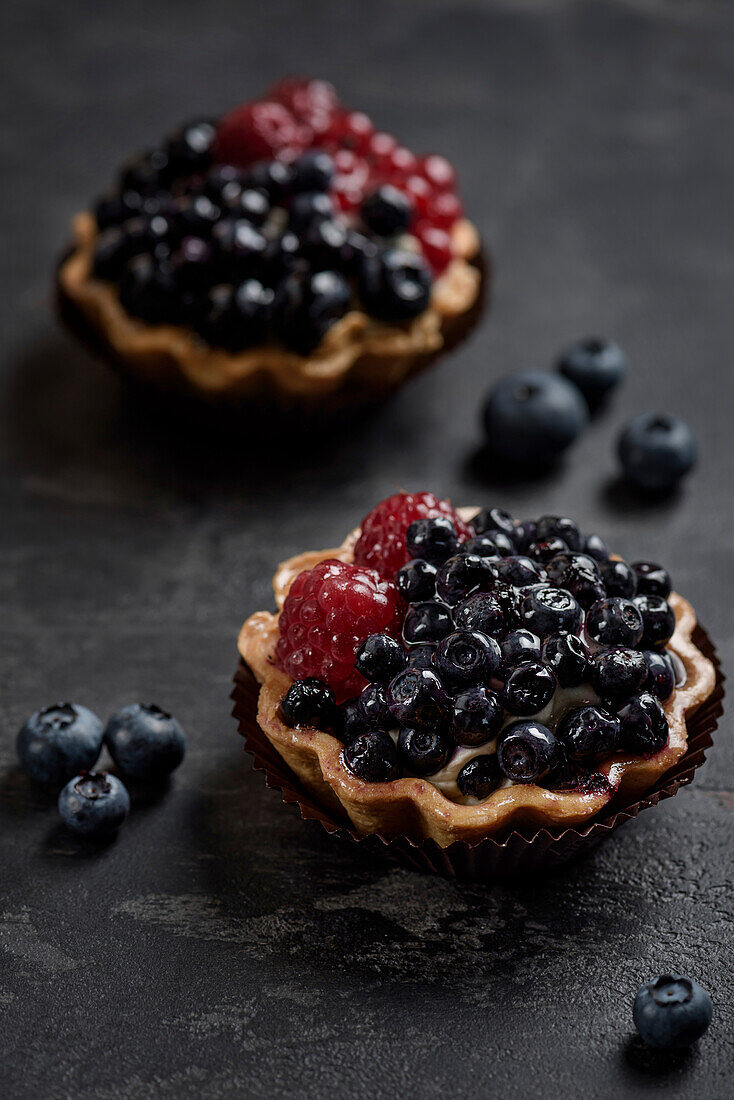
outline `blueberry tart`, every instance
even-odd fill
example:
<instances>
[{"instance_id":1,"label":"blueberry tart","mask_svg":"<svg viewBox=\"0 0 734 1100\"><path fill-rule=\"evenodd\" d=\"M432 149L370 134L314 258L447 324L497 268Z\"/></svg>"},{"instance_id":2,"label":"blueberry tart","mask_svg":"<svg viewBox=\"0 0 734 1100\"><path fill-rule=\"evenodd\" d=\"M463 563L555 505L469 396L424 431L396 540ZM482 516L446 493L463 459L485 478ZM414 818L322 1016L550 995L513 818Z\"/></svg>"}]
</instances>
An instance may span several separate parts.
<instances>
[{"instance_id":1,"label":"blueberry tart","mask_svg":"<svg viewBox=\"0 0 734 1100\"><path fill-rule=\"evenodd\" d=\"M715 667L693 641L696 617L690 603L673 591L666 569L651 563L628 564L609 554L605 541L565 517L547 516L520 523L500 509L457 509L430 493L397 494L379 504L337 549L299 555L279 567L273 582L279 613L258 612L246 621L239 636L239 653L258 683L257 725L317 803L346 815L357 833L435 841L443 848L458 840L473 844L513 829L582 826L611 805L627 805L644 795L687 752L687 719L715 692Z\"/></svg>"},{"instance_id":2,"label":"blueberry tart","mask_svg":"<svg viewBox=\"0 0 734 1100\"><path fill-rule=\"evenodd\" d=\"M319 80L287 79L271 88L264 99L238 106L219 119L193 119L154 148L122 166L112 190L74 220L72 245L58 268L57 285L62 316L76 332L138 378L224 400L267 394L297 402L379 394L394 388L466 332L478 313L483 279L479 235L463 212L453 165L437 153L418 157L389 133L379 131L366 114L343 107L331 85Z\"/></svg>"}]
</instances>

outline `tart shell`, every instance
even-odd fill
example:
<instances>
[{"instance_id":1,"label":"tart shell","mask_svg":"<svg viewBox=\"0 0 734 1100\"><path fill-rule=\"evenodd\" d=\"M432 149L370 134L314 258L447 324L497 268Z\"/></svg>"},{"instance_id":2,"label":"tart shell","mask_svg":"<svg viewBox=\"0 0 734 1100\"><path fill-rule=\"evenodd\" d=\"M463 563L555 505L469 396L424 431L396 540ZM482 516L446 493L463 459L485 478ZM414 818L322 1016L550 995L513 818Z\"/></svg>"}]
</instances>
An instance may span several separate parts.
<instances>
[{"instance_id":1,"label":"tart shell","mask_svg":"<svg viewBox=\"0 0 734 1100\"><path fill-rule=\"evenodd\" d=\"M290 677L274 666L271 659L278 634L278 616L262 611L250 617L241 628L238 645L240 656L257 683L257 725L313 801L360 836L378 834L386 842L402 837L414 844L429 840L442 850L458 843L472 845L516 831L562 831L586 825L614 806L624 806L640 798L681 762L688 750L689 724L697 710L714 694L717 683L716 666L696 643L697 621L692 606L675 592L669 597L676 616L676 629L669 645L685 666L687 680L664 705L671 731L665 748L645 758L621 752L609 758L596 770L609 781L606 787L589 791L552 791L530 784L497 789L484 803L463 806L450 800L428 781L408 776L389 783L367 783L353 776L341 761L341 743L329 734L313 729L287 727L279 716L279 704L291 683ZM337 549L299 555L280 566L273 580L275 595L279 609L296 574L326 558L352 559L357 530ZM460 510L467 519L475 509Z\"/></svg>"}]
</instances>

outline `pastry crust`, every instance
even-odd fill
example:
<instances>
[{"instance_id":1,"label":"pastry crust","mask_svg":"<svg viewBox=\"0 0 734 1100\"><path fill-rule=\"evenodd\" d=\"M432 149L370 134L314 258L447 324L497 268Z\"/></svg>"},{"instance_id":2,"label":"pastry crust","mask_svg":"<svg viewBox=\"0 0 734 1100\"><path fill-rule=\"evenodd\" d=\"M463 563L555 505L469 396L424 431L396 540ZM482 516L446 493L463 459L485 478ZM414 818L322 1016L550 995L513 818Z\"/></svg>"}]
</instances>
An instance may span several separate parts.
<instances>
[{"instance_id":1,"label":"pastry crust","mask_svg":"<svg viewBox=\"0 0 734 1100\"><path fill-rule=\"evenodd\" d=\"M447 345L456 341L481 299L483 270L479 236L472 223L462 218L452 230L456 257L433 285L429 308L407 325L392 325L377 321L358 309L350 311L329 330L316 350L305 358L273 343L235 354L204 345L189 328L171 325L151 325L127 314L113 285L92 278L91 267L98 232L93 214L84 211L74 219L72 248L58 267L57 284L62 314L76 331L85 330L104 351L138 378L165 388L182 389L215 400L273 395L293 401L318 400L333 396L368 396L389 392L434 358Z\"/></svg>"},{"instance_id":2,"label":"pastry crust","mask_svg":"<svg viewBox=\"0 0 734 1100\"><path fill-rule=\"evenodd\" d=\"M361 834L378 833L387 839L404 834L414 841L431 838L444 848L458 840L473 843L518 827L568 827L586 823L613 799L628 801L640 796L679 760L687 748L687 718L711 695L715 685L715 668L691 640L697 621L692 605L675 592L668 598L676 617L676 629L668 646L685 665L686 681L664 705L670 731L666 747L647 758L619 752L595 769L609 781L609 789L602 791L552 791L532 784L501 787L480 804L462 805L452 801L427 780L409 776L387 783L369 783L356 778L341 761L341 743L329 734L314 729L286 727L280 716L279 705L293 680L271 662L278 635L278 615L265 612L254 613L243 625L238 639L238 650L260 684L257 719L260 728L310 793L322 806L346 815ZM339 548L301 554L281 564L272 582L279 610L295 577L328 557L351 562L358 529ZM477 509L459 509L464 518L471 518Z\"/></svg>"}]
</instances>

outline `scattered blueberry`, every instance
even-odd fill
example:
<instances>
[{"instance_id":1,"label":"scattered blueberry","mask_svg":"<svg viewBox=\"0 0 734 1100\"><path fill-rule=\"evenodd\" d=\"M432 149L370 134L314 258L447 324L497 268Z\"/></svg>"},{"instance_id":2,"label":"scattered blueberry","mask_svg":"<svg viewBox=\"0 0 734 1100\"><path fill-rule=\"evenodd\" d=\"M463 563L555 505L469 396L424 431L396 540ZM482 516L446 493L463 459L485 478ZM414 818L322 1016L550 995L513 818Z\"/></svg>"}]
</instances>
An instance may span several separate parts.
<instances>
[{"instance_id":1,"label":"scattered blueberry","mask_svg":"<svg viewBox=\"0 0 734 1100\"><path fill-rule=\"evenodd\" d=\"M559 376L534 370L529 370L505 377L491 392L484 407L484 426L489 446L504 460L523 466L551 465L577 439L588 421L588 411L583 398L574 386Z\"/></svg>"},{"instance_id":2,"label":"scattered blueberry","mask_svg":"<svg viewBox=\"0 0 734 1100\"><path fill-rule=\"evenodd\" d=\"M671 490L696 464L698 452L696 438L687 423L679 417L667 414L643 413L634 418L623 431L618 440L618 454L626 478L640 489L652 492L665 492Z\"/></svg>"},{"instance_id":3,"label":"scattered blueberry","mask_svg":"<svg viewBox=\"0 0 734 1100\"><path fill-rule=\"evenodd\" d=\"M115 832L127 818L130 808L130 798L125 786L116 776L101 772L84 771L69 781L59 794L58 809L63 822L68 829L77 834L87 837L101 837Z\"/></svg>"},{"instance_id":4,"label":"scattered blueberry","mask_svg":"<svg viewBox=\"0 0 734 1100\"><path fill-rule=\"evenodd\" d=\"M440 770L448 761L454 749L454 744L449 734L439 728L423 729L403 728L400 732L397 744L398 755L405 768L412 774L418 776L430 775Z\"/></svg>"},{"instance_id":5,"label":"scattered blueberry","mask_svg":"<svg viewBox=\"0 0 734 1100\"><path fill-rule=\"evenodd\" d=\"M709 994L698 982L679 975L668 974L659 976L644 984L638 991L634 1001L633 1014L634 1023L642 1039L651 1046L666 1049L675 1049L689 1046L700 1038L706 1031L712 1019L713 1007Z\"/></svg>"},{"instance_id":6,"label":"scattered blueberry","mask_svg":"<svg viewBox=\"0 0 734 1100\"><path fill-rule=\"evenodd\" d=\"M104 741L114 761L126 775L138 780L159 780L179 766L185 755L185 736L182 728L176 719L155 705L131 704L116 711L108 722L104 732Z\"/></svg>"},{"instance_id":7,"label":"scattered blueberry","mask_svg":"<svg viewBox=\"0 0 734 1100\"><path fill-rule=\"evenodd\" d=\"M357 778L367 782L385 782L397 778L400 772L395 744L387 733L380 730L361 733L343 748L342 754L345 765Z\"/></svg>"},{"instance_id":8,"label":"scattered blueberry","mask_svg":"<svg viewBox=\"0 0 734 1100\"><path fill-rule=\"evenodd\" d=\"M45 784L61 785L80 772L91 769L97 761L102 747L103 727L98 717L85 707L66 702L50 706L36 712L24 723L17 736L16 747L21 767L28 776L37 782Z\"/></svg>"},{"instance_id":9,"label":"scattered blueberry","mask_svg":"<svg viewBox=\"0 0 734 1100\"><path fill-rule=\"evenodd\" d=\"M371 634L363 643L357 652L355 663L355 668L371 683L387 683L406 667L407 659L403 649L397 641L385 634Z\"/></svg>"},{"instance_id":10,"label":"scattered blueberry","mask_svg":"<svg viewBox=\"0 0 734 1100\"><path fill-rule=\"evenodd\" d=\"M335 717L335 698L333 690L322 681L314 677L293 682L281 703L281 713L288 727L306 726L321 729L330 729Z\"/></svg>"},{"instance_id":11,"label":"scattered blueberry","mask_svg":"<svg viewBox=\"0 0 734 1100\"><path fill-rule=\"evenodd\" d=\"M558 362L558 370L583 393L590 407L594 408L620 383L627 373L628 365L627 358L619 345L612 341L590 337L574 345L565 352Z\"/></svg>"},{"instance_id":12,"label":"scattered blueberry","mask_svg":"<svg viewBox=\"0 0 734 1100\"><path fill-rule=\"evenodd\" d=\"M513 723L505 727L498 741L497 756L499 767L503 775L517 783L533 783L550 773L558 761L559 747L556 737L547 727L537 722L523 721Z\"/></svg>"}]
</instances>

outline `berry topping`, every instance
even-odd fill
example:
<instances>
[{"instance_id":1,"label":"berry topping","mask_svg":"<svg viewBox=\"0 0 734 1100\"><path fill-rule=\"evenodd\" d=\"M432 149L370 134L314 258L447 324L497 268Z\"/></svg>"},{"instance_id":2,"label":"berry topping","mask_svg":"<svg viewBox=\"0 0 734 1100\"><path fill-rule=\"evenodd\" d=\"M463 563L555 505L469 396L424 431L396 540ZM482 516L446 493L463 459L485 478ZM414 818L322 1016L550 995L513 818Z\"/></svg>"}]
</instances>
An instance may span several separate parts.
<instances>
[{"instance_id":1,"label":"berry topping","mask_svg":"<svg viewBox=\"0 0 734 1100\"><path fill-rule=\"evenodd\" d=\"M449 502L440 500L434 494L425 492L414 494L396 494L382 501L362 520L360 536L355 546L354 557L356 563L374 568L384 576L392 578L399 568L407 562L410 556L406 549L406 536L408 528L415 520L443 516L452 521L461 541L470 536L470 530L453 510Z\"/></svg>"},{"instance_id":2,"label":"berry topping","mask_svg":"<svg viewBox=\"0 0 734 1100\"><path fill-rule=\"evenodd\" d=\"M603 698L628 698L641 690L648 674L648 668L644 655L638 651L618 646L595 654L591 664L591 681L595 691Z\"/></svg>"},{"instance_id":3,"label":"berry topping","mask_svg":"<svg viewBox=\"0 0 734 1100\"><path fill-rule=\"evenodd\" d=\"M369 684L362 691L357 704L357 710L365 729L389 729L392 723L387 700L387 690L385 684Z\"/></svg>"},{"instance_id":4,"label":"berry topping","mask_svg":"<svg viewBox=\"0 0 734 1100\"><path fill-rule=\"evenodd\" d=\"M403 728L400 732L397 744L398 755L406 771L417 776L429 775L438 771L446 764L454 749L454 744L449 734L440 729L423 729Z\"/></svg>"},{"instance_id":5,"label":"berry topping","mask_svg":"<svg viewBox=\"0 0 734 1100\"><path fill-rule=\"evenodd\" d=\"M575 633L580 627L583 617L582 609L570 593L562 589L544 584L530 590L521 603L521 613L525 626L531 631L541 637L562 632Z\"/></svg>"},{"instance_id":6,"label":"berry topping","mask_svg":"<svg viewBox=\"0 0 734 1100\"><path fill-rule=\"evenodd\" d=\"M645 692L631 699L617 712L621 723L622 739L623 746L636 754L644 755L656 752L663 748L667 742L669 730L667 718L659 700L651 692Z\"/></svg>"},{"instance_id":7,"label":"berry topping","mask_svg":"<svg viewBox=\"0 0 734 1100\"><path fill-rule=\"evenodd\" d=\"M674 668L668 654L653 650L645 650L644 655L647 667L647 676L644 684L645 688L663 702L671 696L676 686L676 680Z\"/></svg>"},{"instance_id":8,"label":"berry topping","mask_svg":"<svg viewBox=\"0 0 734 1100\"><path fill-rule=\"evenodd\" d=\"M429 669L413 669L409 668L396 676L390 684L388 692L388 705L391 713L397 722L403 725L427 729L439 727L445 722L449 703L449 698L438 676Z\"/></svg>"},{"instance_id":9,"label":"berry topping","mask_svg":"<svg viewBox=\"0 0 734 1100\"><path fill-rule=\"evenodd\" d=\"M552 671L545 665L539 662L526 661L512 670L507 676L501 696L504 707L511 714L519 716L529 716L537 714L544 709L553 697L556 687L556 680Z\"/></svg>"},{"instance_id":10,"label":"berry topping","mask_svg":"<svg viewBox=\"0 0 734 1100\"><path fill-rule=\"evenodd\" d=\"M406 613L403 628L403 638L408 645L412 645L437 642L446 637L453 630L454 625L450 609L443 604L431 602L411 605Z\"/></svg>"},{"instance_id":11,"label":"berry topping","mask_svg":"<svg viewBox=\"0 0 734 1100\"><path fill-rule=\"evenodd\" d=\"M526 467L552 464L576 440L587 423L588 413L586 403L576 388L561 377L539 371L529 370L507 376L494 387L486 402L483 415L485 431L490 448L502 459Z\"/></svg>"},{"instance_id":12,"label":"berry topping","mask_svg":"<svg viewBox=\"0 0 734 1100\"><path fill-rule=\"evenodd\" d=\"M354 667L355 653L369 635L384 632L398 636L402 618L402 606L395 586L371 570L333 559L329 559L298 575L291 586L279 619L279 638L276 648L276 663L296 680L314 676L324 681L334 690L338 703L356 695L364 684L362 676Z\"/></svg>"},{"instance_id":13,"label":"berry topping","mask_svg":"<svg viewBox=\"0 0 734 1100\"><path fill-rule=\"evenodd\" d=\"M464 797L479 801L483 801L497 788L502 777L500 772L497 755L493 754L474 757L465 764L459 772L457 778L457 785L460 792Z\"/></svg>"},{"instance_id":14,"label":"berry topping","mask_svg":"<svg viewBox=\"0 0 734 1100\"><path fill-rule=\"evenodd\" d=\"M578 527L574 521L568 518L550 515L545 515L538 520L536 526L536 542L552 538L559 538L563 540L568 548L573 551L581 550L581 537Z\"/></svg>"},{"instance_id":15,"label":"berry topping","mask_svg":"<svg viewBox=\"0 0 734 1100\"><path fill-rule=\"evenodd\" d=\"M505 537L496 532L494 539L488 535L482 535L469 539L461 548L463 552L492 560L496 560L501 556L498 546L498 542L503 541L503 553L505 546L510 546L509 553L515 552Z\"/></svg>"},{"instance_id":16,"label":"berry topping","mask_svg":"<svg viewBox=\"0 0 734 1100\"><path fill-rule=\"evenodd\" d=\"M292 273L281 285L274 306L274 319L276 330L288 347L303 355L309 354L318 344L334 322L345 314L349 306L350 298L349 287L343 276L334 271L320 271L315 274Z\"/></svg>"},{"instance_id":17,"label":"berry topping","mask_svg":"<svg viewBox=\"0 0 734 1100\"><path fill-rule=\"evenodd\" d=\"M406 536L406 545L408 552L412 557L421 558L435 565L440 565L457 552L460 543L454 525L448 517L441 516L415 520L409 527Z\"/></svg>"},{"instance_id":18,"label":"berry topping","mask_svg":"<svg viewBox=\"0 0 734 1100\"><path fill-rule=\"evenodd\" d=\"M305 726L325 730L331 729L335 719L335 696L331 688L317 678L311 677L293 683L281 703L281 714L287 725L291 727Z\"/></svg>"},{"instance_id":19,"label":"berry topping","mask_svg":"<svg viewBox=\"0 0 734 1100\"><path fill-rule=\"evenodd\" d=\"M415 253L398 249L388 249L374 256L367 256L363 265L358 289L361 301L369 313L379 319L390 322L408 321L416 317L426 309L429 303L432 281L430 269L424 259Z\"/></svg>"},{"instance_id":20,"label":"berry topping","mask_svg":"<svg viewBox=\"0 0 734 1100\"><path fill-rule=\"evenodd\" d=\"M636 594L640 595L661 597L665 599L671 594L672 585L669 573L661 566L655 563L639 561L631 564L637 580Z\"/></svg>"},{"instance_id":21,"label":"berry topping","mask_svg":"<svg viewBox=\"0 0 734 1100\"><path fill-rule=\"evenodd\" d=\"M552 635L546 639L543 645L543 660L553 672L559 684L563 688L576 686L587 680L589 676L589 665L590 655L583 642L578 636L569 633Z\"/></svg>"},{"instance_id":22,"label":"berry topping","mask_svg":"<svg viewBox=\"0 0 734 1100\"><path fill-rule=\"evenodd\" d=\"M163 779L179 766L184 757L186 748L185 734L179 722L168 713L155 705L131 704L116 711L109 720L104 731L104 742L113 759L121 771L132 778L145 781L157 781Z\"/></svg>"},{"instance_id":23,"label":"berry topping","mask_svg":"<svg viewBox=\"0 0 734 1100\"><path fill-rule=\"evenodd\" d=\"M633 648L639 644L643 635L643 621L640 609L630 600L615 597L599 601L590 608L586 616L586 629L590 638L599 645L610 646L622 646Z\"/></svg>"},{"instance_id":24,"label":"berry topping","mask_svg":"<svg viewBox=\"0 0 734 1100\"><path fill-rule=\"evenodd\" d=\"M518 555L502 559L496 563L493 570L494 574L500 581L519 588L537 584L543 580L546 575L537 563L527 556Z\"/></svg>"},{"instance_id":25,"label":"berry topping","mask_svg":"<svg viewBox=\"0 0 734 1100\"><path fill-rule=\"evenodd\" d=\"M435 588L437 572L436 567L421 559L407 562L396 574L396 585L403 599L408 603L418 603L431 600L435 594Z\"/></svg>"},{"instance_id":26,"label":"berry topping","mask_svg":"<svg viewBox=\"0 0 734 1100\"><path fill-rule=\"evenodd\" d=\"M502 774L516 783L532 783L548 775L557 764L560 749L556 738L548 727L536 722L523 721L510 724L504 729L499 739L497 749L497 760Z\"/></svg>"},{"instance_id":27,"label":"berry topping","mask_svg":"<svg viewBox=\"0 0 734 1100\"><path fill-rule=\"evenodd\" d=\"M343 759L346 766L357 778L367 782L385 782L398 778L400 772L395 744L387 733L378 730L360 734L343 748Z\"/></svg>"},{"instance_id":28,"label":"berry topping","mask_svg":"<svg viewBox=\"0 0 734 1100\"><path fill-rule=\"evenodd\" d=\"M516 522L510 513L498 508L481 509L473 518L471 522L476 534L487 534L491 536L496 532L500 532L513 540L517 527Z\"/></svg>"},{"instance_id":29,"label":"berry topping","mask_svg":"<svg viewBox=\"0 0 734 1100\"><path fill-rule=\"evenodd\" d=\"M563 744L569 756L576 759L607 754L618 748L620 739L620 722L612 712L600 706L587 705L570 711L561 720L557 732L558 738Z\"/></svg>"},{"instance_id":30,"label":"berry topping","mask_svg":"<svg viewBox=\"0 0 734 1100\"><path fill-rule=\"evenodd\" d=\"M503 708L498 696L487 687L472 687L455 695L452 702L451 713L451 729L457 744L472 747L482 745L495 738L501 729L503 721Z\"/></svg>"},{"instance_id":31,"label":"berry topping","mask_svg":"<svg viewBox=\"0 0 734 1100\"><path fill-rule=\"evenodd\" d=\"M442 565L437 574L436 589L439 598L452 606L461 602L474 592L485 591L493 586L496 576L493 565L486 558L463 553L450 558Z\"/></svg>"},{"instance_id":32,"label":"berry topping","mask_svg":"<svg viewBox=\"0 0 734 1100\"><path fill-rule=\"evenodd\" d=\"M601 564L600 571L607 595L611 597L620 597L630 600L637 592L637 580L635 572L624 560L610 560Z\"/></svg>"},{"instance_id":33,"label":"berry topping","mask_svg":"<svg viewBox=\"0 0 734 1100\"><path fill-rule=\"evenodd\" d=\"M669 604L662 596L652 595L637 595L633 601L642 616L643 630L641 645L646 648L653 649L663 648L670 639L675 629L675 615Z\"/></svg>"},{"instance_id":34,"label":"berry topping","mask_svg":"<svg viewBox=\"0 0 734 1100\"><path fill-rule=\"evenodd\" d=\"M392 237L407 231L412 217L412 207L410 201L401 191L389 184L385 184L366 197L361 208L361 217L367 228L379 237Z\"/></svg>"},{"instance_id":35,"label":"berry topping","mask_svg":"<svg viewBox=\"0 0 734 1100\"><path fill-rule=\"evenodd\" d=\"M407 660L403 649L395 639L386 634L375 633L370 635L358 649L355 660L355 668L371 683L383 684L387 683L406 667Z\"/></svg>"},{"instance_id":36,"label":"berry topping","mask_svg":"<svg viewBox=\"0 0 734 1100\"><path fill-rule=\"evenodd\" d=\"M525 629L517 629L507 634L500 642L501 656L501 668L505 675L518 665L526 661L537 663L541 661L541 642L538 636Z\"/></svg>"},{"instance_id":37,"label":"berry topping","mask_svg":"<svg viewBox=\"0 0 734 1100\"><path fill-rule=\"evenodd\" d=\"M713 1008L709 994L698 982L682 976L665 974L652 979L640 988L635 998L633 1010L634 1023L642 1039L651 1046L666 1049L687 1048L704 1034L712 1020Z\"/></svg>"},{"instance_id":38,"label":"berry topping","mask_svg":"<svg viewBox=\"0 0 734 1100\"><path fill-rule=\"evenodd\" d=\"M614 342L596 338L591 338L582 341L568 349L558 362L558 370L581 391L591 407L595 408L623 379L627 372L628 366L627 358L621 348Z\"/></svg>"},{"instance_id":39,"label":"berry topping","mask_svg":"<svg viewBox=\"0 0 734 1100\"><path fill-rule=\"evenodd\" d=\"M460 604L454 611L454 620L457 627L468 630L479 631L484 634L496 638L500 638L506 633L506 623L505 614L498 598L494 593L479 592L471 596Z\"/></svg>"},{"instance_id":40,"label":"berry topping","mask_svg":"<svg viewBox=\"0 0 734 1100\"><path fill-rule=\"evenodd\" d=\"M24 723L17 736L16 747L21 767L29 777L39 783L58 785L65 783L79 772L91 769L97 761L102 747L103 729L102 723L93 712L80 705L66 702L56 704L37 711Z\"/></svg>"},{"instance_id":41,"label":"berry topping","mask_svg":"<svg viewBox=\"0 0 734 1100\"><path fill-rule=\"evenodd\" d=\"M585 536L582 541L582 551L594 559L598 562L607 562L610 556L610 552L607 544L599 535L591 533Z\"/></svg>"},{"instance_id":42,"label":"berry topping","mask_svg":"<svg viewBox=\"0 0 734 1100\"><path fill-rule=\"evenodd\" d=\"M630 482L640 489L651 492L667 492L674 488L684 476L692 470L697 460L698 448L695 436L686 422L678 417L666 414L643 413L633 419L624 430L618 440L618 455L625 475Z\"/></svg>"},{"instance_id":43,"label":"berry topping","mask_svg":"<svg viewBox=\"0 0 734 1100\"><path fill-rule=\"evenodd\" d=\"M308 132L283 103L265 100L242 105L234 109L219 122L216 133L215 156L221 162L245 168L261 160L277 160L291 161L304 151L308 137Z\"/></svg>"},{"instance_id":44,"label":"berry topping","mask_svg":"<svg viewBox=\"0 0 734 1100\"><path fill-rule=\"evenodd\" d=\"M58 799L58 810L64 825L74 833L88 838L109 836L123 824L130 811L130 797L124 785L116 776L101 772L83 771L80 775L72 778L62 790Z\"/></svg>"},{"instance_id":45,"label":"berry topping","mask_svg":"<svg viewBox=\"0 0 734 1100\"><path fill-rule=\"evenodd\" d=\"M498 669L501 657L499 645L495 640L477 631L458 630L441 641L437 648L434 658L434 665L444 683L457 688L470 685L480 685L487 682Z\"/></svg>"}]
</instances>

